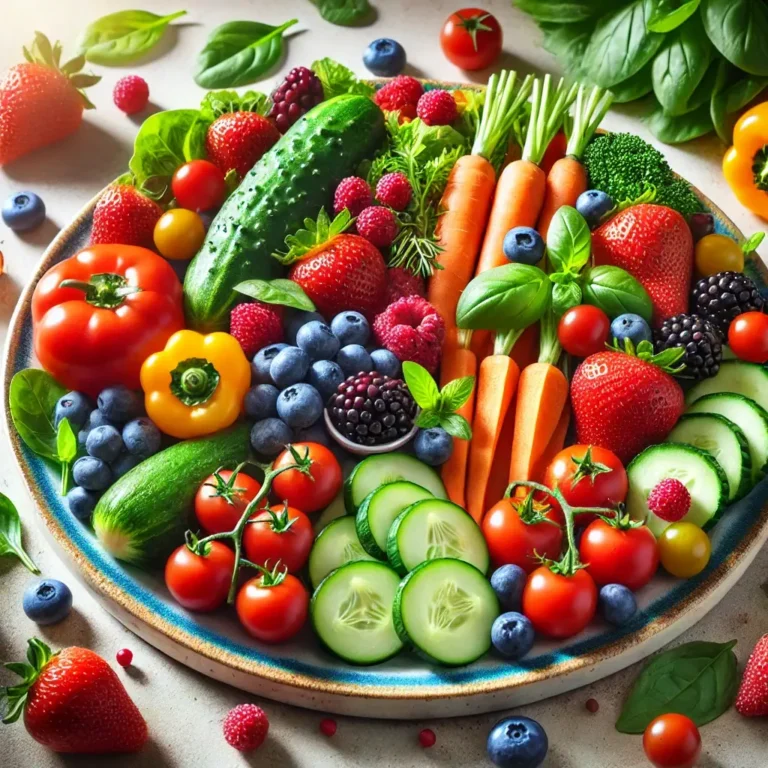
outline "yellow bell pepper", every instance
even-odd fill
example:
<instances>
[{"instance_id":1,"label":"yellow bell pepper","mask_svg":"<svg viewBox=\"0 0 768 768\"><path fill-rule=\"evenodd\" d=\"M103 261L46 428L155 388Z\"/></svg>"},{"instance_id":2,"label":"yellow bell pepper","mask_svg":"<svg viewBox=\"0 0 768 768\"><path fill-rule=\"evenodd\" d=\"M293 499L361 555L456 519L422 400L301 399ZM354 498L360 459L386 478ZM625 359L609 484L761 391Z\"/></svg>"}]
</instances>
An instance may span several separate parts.
<instances>
[{"instance_id":1,"label":"yellow bell pepper","mask_svg":"<svg viewBox=\"0 0 768 768\"><path fill-rule=\"evenodd\" d=\"M181 330L171 336L163 350L148 357L141 367L141 385L144 391L147 414L162 432L180 439L192 438L216 432L233 424L240 414L244 396L250 385L251 377L250 365L238 341L227 333L218 332L205 335L189 330Z\"/></svg>"},{"instance_id":2,"label":"yellow bell pepper","mask_svg":"<svg viewBox=\"0 0 768 768\"><path fill-rule=\"evenodd\" d=\"M726 180L741 204L762 218L768 219L768 102L764 102L745 113L736 124L733 135L733 146L726 152L723 162L723 171Z\"/></svg>"}]
</instances>

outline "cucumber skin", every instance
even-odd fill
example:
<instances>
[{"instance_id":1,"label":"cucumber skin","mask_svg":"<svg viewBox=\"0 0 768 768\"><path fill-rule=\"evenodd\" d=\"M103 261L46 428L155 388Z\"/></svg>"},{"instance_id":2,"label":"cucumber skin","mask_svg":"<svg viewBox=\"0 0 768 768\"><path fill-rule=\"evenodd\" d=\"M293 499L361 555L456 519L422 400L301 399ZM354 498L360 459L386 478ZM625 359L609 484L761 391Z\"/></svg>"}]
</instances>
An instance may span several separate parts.
<instances>
[{"instance_id":1,"label":"cucumber skin","mask_svg":"<svg viewBox=\"0 0 768 768\"><path fill-rule=\"evenodd\" d=\"M184 534L192 520L194 498L200 485L209 475L222 466L232 468L249 457L249 425L241 423L224 431L202 438L178 443L152 456L131 470L106 491L97 504L93 516L93 526L98 538L109 552L104 540L105 533L116 530L133 537L138 552L136 556L125 561L145 568L163 562L174 549L184 543Z\"/></svg>"},{"instance_id":2,"label":"cucumber skin","mask_svg":"<svg viewBox=\"0 0 768 768\"><path fill-rule=\"evenodd\" d=\"M415 502L403 510L393 522L388 534L387 541L387 558L391 567L401 576L406 577L409 573L402 560L397 542L397 536L400 527L405 518L412 508L422 502ZM419 564L414 571L418 569L422 564ZM433 561L427 560L424 563Z\"/></svg>"},{"instance_id":3,"label":"cucumber skin","mask_svg":"<svg viewBox=\"0 0 768 768\"><path fill-rule=\"evenodd\" d=\"M284 247L284 238L304 226L304 218L315 219L321 208L330 204L333 189L342 178L354 174L360 162L371 157L382 144L385 134L383 113L375 103L366 97L345 94L323 102L297 121L248 173L215 217L201 249L190 263L184 283L185 309L188 327L203 332L227 330L229 309L238 301L234 286L247 279L270 279L281 276L284 267L271 255Z\"/></svg>"},{"instance_id":4,"label":"cucumber skin","mask_svg":"<svg viewBox=\"0 0 768 768\"><path fill-rule=\"evenodd\" d=\"M387 561L387 553L380 548L374 538L368 520L368 508L373 497L378 488L366 496L358 510L355 519L356 530L358 538L363 548L370 555L378 560L385 562Z\"/></svg>"}]
</instances>

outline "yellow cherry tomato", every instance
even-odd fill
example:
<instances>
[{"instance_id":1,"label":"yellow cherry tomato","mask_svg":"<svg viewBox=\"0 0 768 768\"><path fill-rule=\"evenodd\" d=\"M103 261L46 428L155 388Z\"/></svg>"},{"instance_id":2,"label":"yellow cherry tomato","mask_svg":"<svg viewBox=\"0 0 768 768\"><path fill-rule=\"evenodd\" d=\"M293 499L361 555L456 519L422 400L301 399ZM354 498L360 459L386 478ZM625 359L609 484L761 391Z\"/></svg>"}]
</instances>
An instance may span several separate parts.
<instances>
[{"instance_id":1,"label":"yellow cherry tomato","mask_svg":"<svg viewBox=\"0 0 768 768\"><path fill-rule=\"evenodd\" d=\"M724 271L742 272L744 268L744 254L742 249L736 241L730 237L720 234L709 234L699 240L695 247L695 262L697 271L703 276L709 276Z\"/></svg>"},{"instance_id":2,"label":"yellow cherry tomato","mask_svg":"<svg viewBox=\"0 0 768 768\"><path fill-rule=\"evenodd\" d=\"M679 578L690 578L700 573L709 562L711 554L711 545L709 537L701 528L690 522L678 522L672 524L665 529L658 540L660 561L665 569L671 574Z\"/></svg>"},{"instance_id":3,"label":"yellow cherry tomato","mask_svg":"<svg viewBox=\"0 0 768 768\"><path fill-rule=\"evenodd\" d=\"M736 124L733 134L733 145L726 153L723 160L723 169L724 177L741 204L759 216L768 219L768 100L746 112Z\"/></svg>"},{"instance_id":4,"label":"yellow cherry tomato","mask_svg":"<svg viewBox=\"0 0 768 768\"><path fill-rule=\"evenodd\" d=\"M187 260L192 258L200 248L205 237L205 228L201 217L195 212L181 208L175 208L165 212L156 223L154 230L154 241L157 249L164 258L175 260Z\"/></svg>"}]
</instances>

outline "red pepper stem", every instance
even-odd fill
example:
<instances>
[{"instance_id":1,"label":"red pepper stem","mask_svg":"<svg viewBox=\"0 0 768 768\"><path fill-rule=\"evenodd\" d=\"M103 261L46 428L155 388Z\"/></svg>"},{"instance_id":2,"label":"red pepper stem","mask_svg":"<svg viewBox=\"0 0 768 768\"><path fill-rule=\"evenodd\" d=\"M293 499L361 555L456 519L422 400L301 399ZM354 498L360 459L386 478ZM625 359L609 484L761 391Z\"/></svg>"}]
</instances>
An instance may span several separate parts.
<instances>
[{"instance_id":1,"label":"red pepper stem","mask_svg":"<svg viewBox=\"0 0 768 768\"><path fill-rule=\"evenodd\" d=\"M126 297L142 291L139 286L130 286L124 276L112 273L93 274L88 281L72 279L66 279L61 282L59 287L79 290L85 293L84 300L91 305L101 308L114 309L120 306Z\"/></svg>"}]
</instances>

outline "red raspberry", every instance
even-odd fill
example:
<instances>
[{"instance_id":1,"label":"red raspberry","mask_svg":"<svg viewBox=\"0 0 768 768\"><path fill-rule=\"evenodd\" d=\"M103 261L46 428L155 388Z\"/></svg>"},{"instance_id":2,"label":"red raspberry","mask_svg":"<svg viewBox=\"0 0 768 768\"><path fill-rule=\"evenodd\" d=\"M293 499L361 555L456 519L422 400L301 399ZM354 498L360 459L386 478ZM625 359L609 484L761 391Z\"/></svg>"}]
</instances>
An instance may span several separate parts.
<instances>
[{"instance_id":1,"label":"red raspberry","mask_svg":"<svg viewBox=\"0 0 768 768\"><path fill-rule=\"evenodd\" d=\"M390 246L398 233L398 223L394 213L388 208L377 206L369 206L360 213L356 221L356 227L359 234L378 248L385 248Z\"/></svg>"},{"instance_id":2,"label":"red raspberry","mask_svg":"<svg viewBox=\"0 0 768 768\"><path fill-rule=\"evenodd\" d=\"M450 125L458 118L458 111L455 100L451 93L440 89L436 89L427 92L419 99L417 107L417 116L428 125Z\"/></svg>"},{"instance_id":3,"label":"red raspberry","mask_svg":"<svg viewBox=\"0 0 768 768\"><path fill-rule=\"evenodd\" d=\"M678 480L674 478L668 478L659 482L651 491L648 497L647 504L650 510L658 517L667 522L673 523L679 521L688 513L691 503L691 496L686 487Z\"/></svg>"},{"instance_id":4,"label":"red raspberry","mask_svg":"<svg viewBox=\"0 0 768 768\"><path fill-rule=\"evenodd\" d=\"M426 294L424 280L421 276L415 275L407 269L403 267L392 267L387 270L387 288L386 301L387 305L391 304L403 297L414 295L424 297Z\"/></svg>"},{"instance_id":5,"label":"red raspberry","mask_svg":"<svg viewBox=\"0 0 768 768\"><path fill-rule=\"evenodd\" d=\"M341 180L337 186L334 195L334 214L337 215L345 208L349 209L352 216L358 216L364 209L372 204L372 193L370 187L366 181L359 177L351 176Z\"/></svg>"},{"instance_id":6,"label":"red raspberry","mask_svg":"<svg viewBox=\"0 0 768 768\"><path fill-rule=\"evenodd\" d=\"M149 90L148 85L144 79L139 76L134 75L130 75L122 78L116 82L113 92L113 100L115 105L122 111L129 115L142 111L147 105L149 98Z\"/></svg>"},{"instance_id":7,"label":"red raspberry","mask_svg":"<svg viewBox=\"0 0 768 768\"><path fill-rule=\"evenodd\" d=\"M417 103L424 92L421 83L414 78L406 75L399 75L378 90L375 96L375 102L385 111L401 111L401 114L411 117L415 117Z\"/></svg>"},{"instance_id":8,"label":"red raspberry","mask_svg":"<svg viewBox=\"0 0 768 768\"><path fill-rule=\"evenodd\" d=\"M397 211L403 211L407 208L412 196L412 189L409 181L405 174L400 172L394 172L382 176L376 187L376 199L381 203L388 206Z\"/></svg>"},{"instance_id":9,"label":"red raspberry","mask_svg":"<svg viewBox=\"0 0 768 768\"><path fill-rule=\"evenodd\" d=\"M242 752L252 751L260 747L266 738L269 727L269 723L266 713L259 707L253 704L241 704L230 710L225 719L223 725L224 737L229 745Z\"/></svg>"},{"instance_id":10,"label":"red raspberry","mask_svg":"<svg viewBox=\"0 0 768 768\"><path fill-rule=\"evenodd\" d=\"M393 352L402 361L413 361L422 365L431 373L435 373L439 364L441 347L445 333L444 323L437 311L427 300L418 296L408 296L398 300L375 318L373 328L377 343Z\"/></svg>"},{"instance_id":11,"label":"red raspberry","mask_svg":"<svg viewBox=\"0 0 768 768\"><path fill-rule=\"evenodd\" d=\"M283 341L283 329L280 315L275 307L259 302L238 304L230 313L230 334L238 340L246 356L250 359L263 347Z\"/></svg>"}]
</instances>

